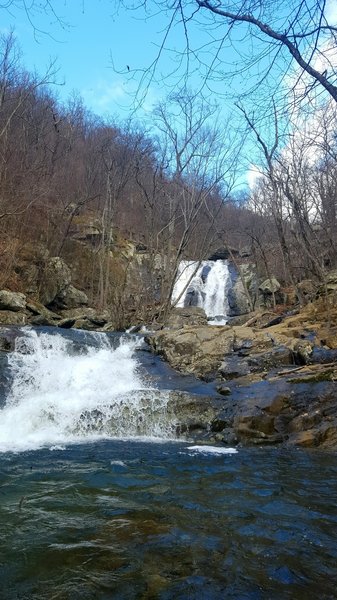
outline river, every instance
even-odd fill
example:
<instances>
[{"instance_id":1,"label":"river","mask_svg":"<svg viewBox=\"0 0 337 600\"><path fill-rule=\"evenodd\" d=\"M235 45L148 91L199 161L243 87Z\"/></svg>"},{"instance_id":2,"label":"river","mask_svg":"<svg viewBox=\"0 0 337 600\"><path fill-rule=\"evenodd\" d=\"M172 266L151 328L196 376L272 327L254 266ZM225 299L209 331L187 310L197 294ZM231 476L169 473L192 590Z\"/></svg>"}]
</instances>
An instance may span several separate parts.
<instances>
[{"instance_id":1,"label":"river","mask_svg":"<svg viewBox=\"0 0 337 600\"><path fill-rule=\"evenodd\" d=\"M166 414L167 389L182 388L212 393L212 389L189 378L178 377L162 363L143 350L137 338L42 330L26 330L17 343L17 351L2 359L2 407L0 413L0 497L0 597L7 600L172 599L331 599L337 596L337 465L335 453L279 448L247 448L199 447L194 440L175 439L175 427Z\"/></svg>"}]
</instances>

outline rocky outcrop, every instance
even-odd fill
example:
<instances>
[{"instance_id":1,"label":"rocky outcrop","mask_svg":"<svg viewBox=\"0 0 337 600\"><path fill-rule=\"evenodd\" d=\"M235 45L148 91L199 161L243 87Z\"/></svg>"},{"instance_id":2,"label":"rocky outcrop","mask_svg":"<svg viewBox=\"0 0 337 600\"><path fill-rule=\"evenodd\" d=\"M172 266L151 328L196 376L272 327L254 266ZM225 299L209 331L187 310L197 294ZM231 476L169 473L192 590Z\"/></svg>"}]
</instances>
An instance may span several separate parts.
<instances>
[{"instance_id":1,"label":"rocky outcrop","mask_svg":"<svg viewBox=\"0 0 337 600\"><path fill-rule=\"evenodd\" d=\"M275 333L271 335L268 331L261 331L242 326L202 327L193 326L177 330L161 330L146 338L155 352L163 356L173 368L186 373L192 373L199 377L208 379L218 377L225 379L231 379L236 377L266 370L285 364L289 365L293 363L293 348L296 340Z\"/></svg>"},{"instance_id":2,"label":"rocky outcrop","mask_svg":"<svg viewBox=\"0 0 337 600\"><path fill-rule=\"evenodd\" d=\"M234 317L240 315L245 315L251 311L252 303L255 300L257 283L256 274L254 265L248 263L240 264L240 274L235 267L230 265L230 270L232 282L232 286L228 292L229 314L230 317Z\"/></svg>"}]
</instances>

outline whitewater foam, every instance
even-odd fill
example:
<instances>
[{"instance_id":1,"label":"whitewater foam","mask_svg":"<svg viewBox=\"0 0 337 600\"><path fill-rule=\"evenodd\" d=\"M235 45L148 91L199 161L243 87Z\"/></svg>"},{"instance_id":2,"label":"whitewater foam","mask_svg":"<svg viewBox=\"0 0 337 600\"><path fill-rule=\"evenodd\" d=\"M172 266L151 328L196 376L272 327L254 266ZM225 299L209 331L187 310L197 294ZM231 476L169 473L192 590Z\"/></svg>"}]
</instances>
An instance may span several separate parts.
<instances>
[{"instance_id":1,"label":"whitewater foam","mask_svg":"<svg viewBox=\"0 0 337 600\"><path fill-rule=\"evenodd\" d=\"M167 438L173 437L174 424L164 418L169 397L169 392L160 392L147 384L141 376L135 354L139 340L121 339L117 348L112 347L108 336L92 334L92 345L80 346L60 334L54 335L28 330L25 336L16 339L16 350L9 355L8 360L12 383L5 405L0 412L0 451L20 451L48 446L55 447L74 442L80 442L112 437L125 438L134 437Z\"/></svg>"}]
</instances>

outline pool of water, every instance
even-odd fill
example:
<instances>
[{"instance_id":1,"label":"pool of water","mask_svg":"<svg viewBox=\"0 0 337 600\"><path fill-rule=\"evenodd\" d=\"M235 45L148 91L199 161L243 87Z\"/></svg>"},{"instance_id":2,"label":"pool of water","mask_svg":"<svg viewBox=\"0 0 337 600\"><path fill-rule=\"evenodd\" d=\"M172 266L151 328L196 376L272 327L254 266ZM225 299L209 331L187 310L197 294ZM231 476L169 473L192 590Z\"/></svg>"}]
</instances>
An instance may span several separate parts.
<instances>
[{"instance_id":1,"label":"pool of water","mask_svg":"<svg viewBox=\"0 0 337 600\"><path fill-rule=\"evenodd\" d=\"M285 449L243 448L233 455L191 450L188 442L169 442L157 443L135 440L101 440L91 443L73 444L18 453L1 454L0 487L0 597L7 600L146 599L285 599L331 599L337 597L337 454Z\"/></svg>"}]
</instances>

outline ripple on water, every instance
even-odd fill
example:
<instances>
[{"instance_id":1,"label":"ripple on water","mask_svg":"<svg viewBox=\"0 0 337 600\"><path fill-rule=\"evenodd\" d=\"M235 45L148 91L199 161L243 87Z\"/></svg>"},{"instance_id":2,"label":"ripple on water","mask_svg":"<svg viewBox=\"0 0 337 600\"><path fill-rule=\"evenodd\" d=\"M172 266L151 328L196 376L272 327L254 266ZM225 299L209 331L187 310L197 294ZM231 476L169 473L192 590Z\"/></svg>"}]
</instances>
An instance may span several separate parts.
<instances>
[{"instance_id":1,"label":"ripple on water","mask_svg":"<svg viewBox=\"0 0 337 600\"><path fill-rule=\"evenodd\" d=\"M200 599L237 598L311 600L335 598L337 570L337 530L336 525L337 473L335 455L276 449L242 449L236 454L217 454L191 453L188 444L154 444L120 441L106 441L90 445L72 446L62 450L43 450L17 455L4 455L0 475L1 510L0 569L1 584L6 593L6 600L60 598L71 599L117 598Z\"/></svg>"}]
</instances>

